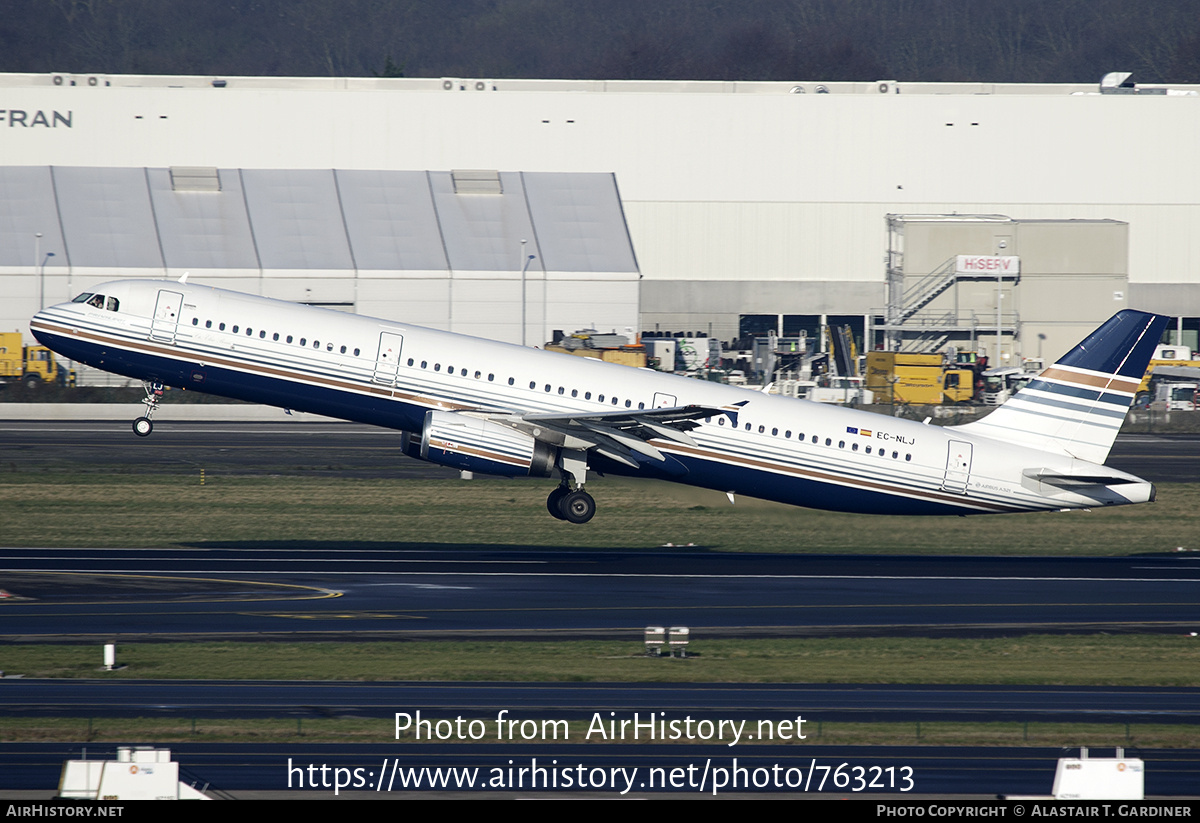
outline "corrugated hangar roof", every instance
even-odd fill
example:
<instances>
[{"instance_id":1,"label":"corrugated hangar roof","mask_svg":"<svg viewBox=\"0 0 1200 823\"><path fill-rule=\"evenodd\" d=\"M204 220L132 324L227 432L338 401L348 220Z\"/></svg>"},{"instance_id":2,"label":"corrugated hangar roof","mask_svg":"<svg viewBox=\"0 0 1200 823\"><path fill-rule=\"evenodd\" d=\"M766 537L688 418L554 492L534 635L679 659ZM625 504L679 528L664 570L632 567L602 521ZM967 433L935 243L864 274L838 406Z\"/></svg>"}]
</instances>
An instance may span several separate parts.
<instances>
[{"instance_id":1,"label":"corrugated hangar roof","mask_svg":"<svg viewBox=\"0 0 1200 823\"><path fill-rule=\"evenodd\" d=\"M33 262L35 233L41 232L40 253L53 252L46 269L68 266L78 269L259 269L285 271L514 271L523 267L522 251L537 256L530 268L565 273L634 272L638 269L613 174L495 172L501 189L456 191L451 171L388 171L0 166L0 267L28 267Z\"/></svg>"}]
</instances>

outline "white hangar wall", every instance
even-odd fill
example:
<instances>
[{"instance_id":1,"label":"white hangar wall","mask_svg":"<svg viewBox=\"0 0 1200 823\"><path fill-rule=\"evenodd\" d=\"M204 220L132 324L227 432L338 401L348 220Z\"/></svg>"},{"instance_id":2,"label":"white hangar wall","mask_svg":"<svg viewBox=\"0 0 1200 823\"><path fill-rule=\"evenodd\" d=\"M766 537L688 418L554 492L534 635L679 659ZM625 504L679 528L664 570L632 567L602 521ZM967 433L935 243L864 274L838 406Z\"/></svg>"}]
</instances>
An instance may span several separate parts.
<instances>
[{"instance_id":1,"label":"white hangar wall","mask_svg":"<svg viewBox=\"0 0 1200 823\"><path fill-rule=\"evenodd\" d=\"M615 175L641 275L641 326L703 330L706 319L718 336L733 336L737 312L870 313L884 308L887 214L998 213L1025 220L1118 220L1129 224L1129 306L1200 317L1200 154L1200 97L1192 86L1171 94L1099 94L1096 84L1046 86L973 84L826 83L759 83L614 82L435 79L322 79L95 76L0 74L0 154L6 164L128 167L213 166L221 168L380 170L476 168L533 172L597 172Z\"/></svg>"},{"instance_id":2,"label":"white hangar wall","mask_svg":"<svg viewBox=\"0 0 1200 823\"><path fill-rule=\"evenodd\" d=\"M0 269L7 299L0 304L0 320L18 328L38 309L116 277L178 277L187 271L199 282L282 299L341 308L509 342L542 344L561 323L569 331L590 326L634 331L637 327L638 274L613 175L570 173L457 173L446 171L374 171L315 169L253 169L0 166Z\"/></svg>"}]
</instances>

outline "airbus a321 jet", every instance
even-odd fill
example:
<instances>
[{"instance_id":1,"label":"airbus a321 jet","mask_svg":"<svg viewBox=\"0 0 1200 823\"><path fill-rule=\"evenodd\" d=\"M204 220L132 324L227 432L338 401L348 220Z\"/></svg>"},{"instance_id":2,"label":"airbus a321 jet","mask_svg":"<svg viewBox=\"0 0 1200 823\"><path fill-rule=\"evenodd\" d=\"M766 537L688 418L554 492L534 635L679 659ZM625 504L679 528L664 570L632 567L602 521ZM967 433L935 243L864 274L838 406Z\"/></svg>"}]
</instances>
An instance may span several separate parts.
<instances>
[{"instance_id":1,"label":"airbus a321 jet","mask_svg":"<svg viewBox=\"0 0 1200 823\"><path fill-rule=\"evenodd\" d=\"M1122 310L985 419L965 425L941 427L623 366L187 283L181 281L117 280L39 312L30 323L36 339L62 356L146 382L146 413L132 423L136 435L149 436L162 384L404 431L403 450L414 457L463 470L509 476L558 477L546 505L552 516L577 524L591 520L597 505L585 488L588 471L649 477L801 506L849 512L922 515L959 515L1085 508L1153 501L1156 490L1149 482L1103 465L1168 318L1132 310Z\"/></svg>"}]
</instances>

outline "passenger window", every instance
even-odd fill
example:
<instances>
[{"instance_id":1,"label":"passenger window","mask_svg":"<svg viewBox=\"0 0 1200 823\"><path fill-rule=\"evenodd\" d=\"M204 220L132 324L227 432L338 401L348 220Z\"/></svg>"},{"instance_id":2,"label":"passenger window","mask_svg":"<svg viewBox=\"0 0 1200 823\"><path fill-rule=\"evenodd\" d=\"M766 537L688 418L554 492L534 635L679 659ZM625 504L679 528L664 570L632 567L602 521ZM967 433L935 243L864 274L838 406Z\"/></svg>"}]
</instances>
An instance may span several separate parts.
<instances>
[{"instance_id":1,"label":"passenger window","mask_svg":"<svg viewBox=\"0 0 1200 823\"><path fill-rule=\"evenodd\" d=\"M872 454L872 446L869 445L865 447L865 453L869 455Z\"/></svg>"},{"instance_id":2,"label":"passenger window","mask_svg":"<svg viewBox=\"0 0 1200 823\"><path fill-rule=\"evenodd\" d=\"M207 319L205 325L206 329L211 329L212 325L212 321Z\"/></svg>"},{"instance_id":3,"label":"passenger window","mask_svg":"<svg viewBox=\"0 0 1200 823\"><path fill-rule=\"evenodd\" d=\"M565 388L560 386L558 389L558 393L560 396L565 394Z\"/></svg>"},{"instance_id":4,"label":"passenger window","mask_svg":"<svg viewBox=\"0 0 1200 823\"><path fill-rule=\"evenodd\" d=\"M460 375L464 377L468 375L468 370L464 368L462 368L460 372Z\"/></svg>"},{"instance_id":5,"label":"passenger window","mask_svg":"<svg viewBox=\"0 0 1200 823\"><path fill-rule=\"evenodd\" d=\"M832 443L831 438L826 438L825 441L825 445L829 447Z\"/></svg>"},{"instance_id":6,"label":"passenger window","mask_svg":"<svg viewBox=\"0 0 1200 823\"><path fill-rule=\"evenodd\" d=\"M646 407L645 406L644 402L639 402L638 407L639 409L643 409Z\"/></svg>"},{"instance_id":7,"label":"passenger window","mask_svg":"<svg viewBox=\"0 0 1200 823\"><path fill-rule=\"evenodd\" d=\"M414 365L414 359L410 357L407 361L407 365L411 367L412 366Z\"/></svg>"},{"instance_id":8,"label":"passenger window","mask_svg":"<svg viewBox=\"0 0 1200 823\"><path fill-rule=\"evenodd\" d=\"M757 428L759 433L764 433L765 431L765 426L761 425Z\"/></svg>"},{"instance_id":9,"label":"passenger window","mask_svg":"<svg viewBox=\"0 0 1200 823\"><path fill-rule=\"evenodd\" d=\"M307 339L302 337L299 341L299 345L304 346L308 345L307 344Z\"/></svg>"},{"instance_id":10,"label":"passenger window","mask_svg":"<svg viewBox=\"0 0 1200 823\"><path fill-rule=\"evenodd\" d=\"M494 382L494 373L489 373L487 378L489 382Z\"/></svg>"},{"instance_id":11,"label":"passenger window","mask_svg":"<svg viewBox=\"0 0 1200 823\"><path fill-rule=\"evenodd\" d=\"M233 327L232 325L232 333L236 333L235 334L239 332L239 327L238 325L234 325Z\"/></svg>"},{"instance_id":12,"label":"passenger window","mask_svg":"<svg viewBox=\"0 0 1200 823\"><path fill-rule=\"evenodd\" d=\"M347 347L345 346L341 346L340 349L340 353L344 355L347 351ZM411 362L410 360L410 364L411 366Z\"/></svg>"},{"instance_id":13,"label":"passenger window","mask_svg":"<svg viewBox=\"0 0 1200 823\"><path fill-rule=\"evenodd\" d=\"M319 349L320 345L319 341L318 340L314 340L313 344L313 348L315 349Z\"/></svg>"},{"instance_id":14,"label":"passenger window","mask_svg":"<svg viewBox=\"0 0 1200 823\"><path fill-rule=\"evenodd\" d=\"M452 376L453 375L455 370L453 366L448 366L447 371L448 374Z\"/></svg>"},{"instance_id":15,"label":"passenger window","mask_svg":"<svg viewBox=\"0 0 1200 823\"><path fill-rule=\"evenodd\" d=\"M422 361L420 366L423 370L427 368L427 361Z\"/></svg>"},{"instance_id":16,"label":"passenger window","mask_svg":"<svg viewBox=\"0 0 1200 823\"><path fill-rule=\"evenodd\" d=\"M509 379L508 377L508 385L512 386L515 382L515 378L510 377Z\"/></svg>"},{"instance_id":17,"label":"passenger window","mask_svg":"<svg viewBox=\"0 0 1200 823\"><path fill-rule=\"evenodd\" d=\"M265 330L261 330L259 335L260 339L264 339L266 338L266 334Z\"/></svg>"},{"instance_id":18,"label":"passenger window","mask_svg":"<svg viewBox=\"0 0 1200 823\"><path fill-rule=\"evenodd\" d=\"M274 333L272 337L273 341L275 341L275 342L279 341L280 337L279 333Z\"/></svg>"},{"instance_id":19,"label":"passenger window","mask_svg":"<svg viewBox=\"0 0 1200 823\"><path fill-rule=\"evenodd\" d=\"M719 417L718 420L718 425L719 425L723 426L725 422L725 418L723 417Z\"/></svg>"},{"instance_id":20,"label":"passenger window","mask_svg":"<svg viewBox=\"0 0 1200 823\"><path fill-rule=\"evenodd\" d=\"M482 374L480 371L475 371L474 376L475 379L480 379Z\"/></svg>"},{"instance_id":21,"label":"passenger window","mask_svg":"<svg viewBox=\"0 0 1200 823\"><path fill-rule=\"evenodd\" d=\"M355 348L353 351L354 356L359 356L360 352L360 348Z\"/></svg>"},{"instance_id":22,"label":"passenger window","mask_svg":"<svg viewBox=\"0 0 1200 823\"><path fill-rule=\"evenodd\" d=\"M747 431L751 430L751 425L750 423L746 423L745 426L745 430L747 430Z\"/></svg>"},{"instance_id":23,"label":"passenger window","mask_svg":"<svg viewBox=\"0 0 1200 823\"><path fill-rule=\"evenodd\" d=\"M252 336L252 330L249 326L246 329L246 335L248 336Z\"/></svg>"},{"instance_id":24,"label":"passenger window","mask_svg":"<svg viewBox=\"0 0 1200 823\"><path fill-rule=\"evenodd\" d=\"M552 388L550 384L545 384L544 388L545 392L550 392Z\"/></svg>"},{"instance_id":25,"label":"passenger window","mask_svg":"<svg viewBox=\"0 0 1200 823\"><path fill-rule=\"evenodd\" d=\"M294 339L292 335L287 335L286 338L286 343L292 343Z\"/></svg>"},{"instance_id":26,"label":"passenger window","mask_svg":"<svg viewBox=\"0 0 1200 823\"><path fill-rule=\"evenodd\" d=\"M225 328L225 324L226 323L223 322L219 323L219 330L224 332Z\"/></svg>"},{"instance_id":27,"label":"passenger window","mask_svg":"<svg viewBox=\"0 0 1200 823\"><path fill-rule=\"evenodd\" d=\"M790 430L786 430L785 433L785 439L790 439L791 435L792 434Z\"/></svg>"},{"instance_id":28,"label":"passenger window","mask_svg":"<svg viewBox=\"0 0 1200 823\"><path fill-rule=\"evenodd\" d=\"M440 364L436 363L435 363L434 367L434 371L436 372L440 371Z\"/></svg>"},{"instance_id":29,"label":"passenger window","mask_svg":"<svg viewBox=\"0 0 1200 823\"><path fill-rule=\"evenodd\" d=\"M578 397L578 391L572 388L571 395L574 398Z\"/></svg>"},{"instance_id":30,"label":"passenger window","mask_svg":"<svg viewBox=\"0 0 1200 823\"><path fill-rule=\"evenodd\" d=\"M856 442L852 444L852 451L858 451L860 445Z\"/></svg>"},{"instance_id":31,"label":"passenger window","mask_svg":"<svg viewBox=\"0 0 1200 823\"><path fill-rule=\"evenodd\" d=\"M845 441L839 441L839 448L844 448L845 446Z\"/></svg>"},{"instance_id":32,"label":"passenger window","mask_svg":"<svg viewBox=\"0 0 1200 823\"><path fill-rule=\"evenodd\" d=\"M192 323L193 326L197 326L198 324L198 318L193 318Z\"/></svg>"},{"instance_id":33,"label":"passenger window","mask_svg":"<svg viewBox=\"0 0 1200 823\"><path fill-rule=\"evenodd\" d=\"M585 393L584 397L586 400L590 400L592 395L590 391L586 392Z\"/></svg>"},{"instance_id":34,"label":"passenger window","mask_svg":"<svg viewBox=\"0 0 1200 823\"><path fill-rule=\"evenodd\" d=\"M773 436L777 436L778 434L778 429L773 427L771 432Z\"/></svg>"},{"instance_id":35,"label":"passenger window","mask_svg":"<svg viewBox=\"0 0 1200 823\"><path fill-rule=\"evenodd\" d=\"M333 348L333 344L329 342L326 346L327 353L328 352L332 352ZM344 346L342 349L343 353L345 351Z\"/></svg>"},{"instance_id":36,"label":"passenger window","mask_svg":"<svg viewBox=\"0 0 1200 823\"><path fill-rule=\"evenodd\" d=\"M601 394L598 397L598 402L599 402L603 403L605 399L605 395Z\"/></svg>"}]
</instances>

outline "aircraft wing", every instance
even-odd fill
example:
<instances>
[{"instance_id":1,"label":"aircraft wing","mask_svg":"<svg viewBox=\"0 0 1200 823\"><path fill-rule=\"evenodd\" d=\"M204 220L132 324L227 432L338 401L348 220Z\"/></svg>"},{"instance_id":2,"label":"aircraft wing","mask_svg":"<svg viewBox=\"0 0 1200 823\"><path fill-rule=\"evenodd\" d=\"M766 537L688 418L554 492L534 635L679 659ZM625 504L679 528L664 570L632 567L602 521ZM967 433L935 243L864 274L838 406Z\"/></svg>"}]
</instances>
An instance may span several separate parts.
<instances>
[{"instance_id":1,"label":"aircraft wing","mask_svg":"<svg viewBox=\"0 0 1200 823\"><path fill-rule=\"evenodd\" d=\"M663 454L647 441L657 438L695 446L695 442L687 432L699 425L701 419L724 415L736 426L738 413L747 400L733 405L721 407L694 405L663 408L575 414L491 414L487 418L555 446L586 451L590 450L637 469L639 465L633 454L640 454L660 462L665 460Z\"/></svg>"}]
</instances>

